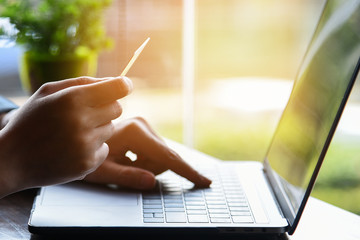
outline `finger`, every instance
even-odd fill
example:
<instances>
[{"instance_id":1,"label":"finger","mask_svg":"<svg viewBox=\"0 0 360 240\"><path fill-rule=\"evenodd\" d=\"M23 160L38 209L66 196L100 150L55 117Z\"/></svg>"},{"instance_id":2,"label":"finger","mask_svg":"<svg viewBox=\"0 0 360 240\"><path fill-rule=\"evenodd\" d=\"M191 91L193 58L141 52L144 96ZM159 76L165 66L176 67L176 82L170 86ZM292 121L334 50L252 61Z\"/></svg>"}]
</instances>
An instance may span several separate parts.
<instances>
[{"instance_id":1,"label":"finger","mask_svg":"<svg viewBox=\"0 0 360 240\"><path fill-rule=\"evenodd\" d=\"M81 87L83 98L88 106L97 106L109 103L124 97L129 94L132 90L132 82L128 78L124 77L116 77L118 78L113 78L91 84L85 85Z\"/></svg>"},{"instance_id":2,"label":"finger","mask_svg":"<svg viewBox=\"0 0 360 240\"><path fill-rule=\"evenodd\" d=\"M90 124L96 127L101 126L110 122L110 121L115 119L121 116L122 111L122 107L118 101L114 101L114 102L104 105L97 107L91 109L91 111L87 117L91 123Z\"/></svg>"},{"instance_id":3,"label":"finger","mask_svg":"<svg viewBox=\"0 0 360 240\"><path fill-rule=\"evenodd\" d=\"M144 124L144 121L139 121L139 119L135 119L132 124L127 127L129 131L127 138L129 147L131 151L135 153L139 153L143 156L146 156L147 160L156 164L156 168L160 168L162 169L166 168L171 170L193 182L196 186L201 187L207 187L211 184L211 180L200 174L182 159L178 154L168 147L166 145L152 130L148 124ZM136 163L139 161L136 161L135 164L148 164L146 163Z\"/></svg>"},{"instance_id":4,"label":"finger","mask_svg":"<svg viewBox=\"0 0 360 240\"><path fill-rule=\"evenodd\" d=\"M87 174L86 175L94 171L104 162L107 157L109 152L109 148L107 144L105 143L103 143L95 152L94 158L90 169L83 174Z\"/></svg>"},{"instance_id":5,"label":"finger","mask_svg":"<svg viewBox=\"0 0 360 240\"><path fill-rule=\"evenodd\" d=\"M150 139L152 140L143 141L141 153L138 157L138 159L140 155L145 156L144 162L139 159L133 163L134 166L143 167L154 172L154 173L158 173L158 170L163 171L169 169L192 182L198 187L209 187L212 181L202 175L198 172L191 166L182 159L176 152L171 149L167 147L165 143L159 140ZM138 152L134 149L129 149L135 153ZM146 138L139 137L139 139L144 139Z\"/></svg>"},{"instance_id":6,"label":"finger","mask_svg":"<svg viewBox=\"0 0 360 240\"><path fill-rule=\"evenodd\" d=\"M93 138L95 138L97 142L97 146L99 147L105 142L109 140L113 135L115 130L114 131L114 126L112 122L110 122L104 125L100 126L99 126L93 130L94 132Z\"/></svg>"},{"instance_id":7,"label":"finger","mask_svg":"<svg viewBox=\"0 0 360 240\"><path fill-rule=\"evenodd\" d=\"M108 184L115 184L120 186L138 189L143 190L147 189L151 189L155 186L156 182L155 177L152 173L142 169L126 166L120 165L114 162L110 161L105 161L96 171L86 177L85 180L93 182Z\"/></svg>"},{"instance_id":8,"label":"finger","mask_svg":"<svg viewBox=\"0 0 360 240\"><path fill-rule=\"evenodd\" d=\"M67 88L71 87L78 86L95 83L101 81L102 81L110 79L109 77L103 78L84 77L86 76L82 77L74 78L58 81L55 81L44 84L39 90L39 92L43 94L48 95Z\"/></svg>"},{"instance_id":9,"label":"finger","mask_svg":"<svg viewBox=\"0 0 360 240\"><path fill-rule=\"evenodd\" d=\"M161 137L160 138L157 134L152 128L150 125L144 118L140 117L137 117L133 118L133 120L138 122L145 127L148 132L150 133L160 141L164 142L164 141Z\"/></svg>"},{"instance_id":10,"label":"finger","mask_svg":"<svg viewBox=\"0 0 360 240\"><path fill-rule=\"evenodd\" d=\"M174 151L168 148L167 149L167 153L165 154L168 160L167 162L166 160L167 167L174 172L184 177L195 184L198 187L209 187L211 183L211 180L197 172L194 168L187 163Z\"/></svg>"}]
</instances>

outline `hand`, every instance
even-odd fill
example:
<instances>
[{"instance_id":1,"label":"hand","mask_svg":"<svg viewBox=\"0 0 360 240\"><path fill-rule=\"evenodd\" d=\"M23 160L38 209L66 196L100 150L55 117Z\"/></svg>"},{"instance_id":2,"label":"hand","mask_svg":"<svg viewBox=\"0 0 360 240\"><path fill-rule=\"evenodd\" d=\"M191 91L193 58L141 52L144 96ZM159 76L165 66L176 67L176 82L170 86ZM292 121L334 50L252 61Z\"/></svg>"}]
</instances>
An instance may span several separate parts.
<instances>
[{"instance_id":1,"label":"hand","mask_svg":"<svg viewBox=\"0 0 360 240\"><path fill-rule=\"evenodd\" d=\"M167 146L164 141L157 136L145 120L141 118L136 118L121 122L117 122L115 126L115 133L107 142L110 149L108 157L98 169L92 173L85 177L85 181L110 184L116 184L122 186L138 189L150 189L154 187L156 182L154 175L159 174L169 169L193 182L199 187L208 187L211 183L211 181L197 172L193 168L183 161L181 157ZM137 161L132 161L124 155L129 150L137 155Z\"/></svg>"},{"instance_id":2,"label":"hand","mask_svg":"<svg viewBox=\"0 0 360 240\"><path fill-rule=\"evenodd\" d=\"M82 178L98 167L107 157L109 150L108 146L105 142L114 134L114 127L111 121L121 115L122 109L117 100L129 94L132 88L131 82L125 78L111 78L97 79L84 77L45 84L17 111L7 125L0 132L0 197L6 194L27 188L62 183Z\"/></svg>"}]
</instances>

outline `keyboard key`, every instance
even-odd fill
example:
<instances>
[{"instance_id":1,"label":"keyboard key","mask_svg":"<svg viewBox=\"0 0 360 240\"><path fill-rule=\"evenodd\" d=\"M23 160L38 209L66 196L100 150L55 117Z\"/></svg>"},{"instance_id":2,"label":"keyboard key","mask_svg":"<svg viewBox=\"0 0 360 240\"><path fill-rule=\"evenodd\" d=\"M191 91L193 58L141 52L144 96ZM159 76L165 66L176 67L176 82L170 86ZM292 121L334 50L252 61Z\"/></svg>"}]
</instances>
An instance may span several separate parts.
<instances>
[{"instance_id":1,"label":"keyboard key","mask_svg":"<svg viewBox=\"0 0 360 240\"><path fill-rule=\"evenodd\" d=\"M231 207L246 207L249 205L245 202L228 202L228 206Z\"/></svg>"},{"instance_id":2,"label":"keyboard key","mask_svg":"<svg viewBox=\"0 0 360 240\"><path fill-rule=\"evenodd\" d=\"M144 203L143 208L146 209L162 209L163 208L162 205L145 205Z\"/></svg>"},{"instance_id":3,"label":"keyboard key","mask_svg":"<svg viewBox=\"0 0 360 240\"><path fill-rule=\"evenodd\" d=\"M226 205L226 202L221 200L220 201L218 200L208 200L205 202L209 205Z\"/></svg>"},{"instance_id":4,"label":"keyboard key","mask_svg":"<svg viewBox=\"0 0 360 240\"><path fill-rule=\"evenodd\" d=\"M162 223L164 222L164 218L145 218L143 219L144 223Z\"/></svg>"},{"instance_id":5,"label":"keyboard key","mask_svg":"<svg viewBox=\"0 0 360 240\"><path fill-rule=\"evenodd\" d=\"M186 206L186 209L189 210L204 210L207 208L204 206Z\"/></svg>"},{"instance_id":6,"label":"keyboard key","mask_svg":"<svg viewBox=\"0 0 360 240\"><path fill-rule=\"evenodd\" d=\"M181 203L182 205L183 201L182 198L174 198L176 199L170 198L171 199L168 198L163 200L165 201L164 202L165 204L170 203L170 204L173 203Z\"/></svg>"},{"instance_id":7,"label":"keyboard key","mask_svg":"<svg viewBox=\"0 0 360 240\"><path fill-rule=\"evenodd\" d=\"M231 222L230 218L226 219L227 218L210 218L210 221L213 223L231 223Z\"/></svg>"},{"instance_id":8,"label":"keyboard key","mask_svg":"<svg viewBox=\"0 0 360 240\"><path fill-rule=\"evenodd\" d=\"M207 214L206 210L187 210L187 214L190 215L207 215Z\"/></svg>"},{"instance_id":9,"label":"keyboard key","mask_svg":"<svg viewBox=\"0 0 360 240\"><path fill-rule=\"evenodd\" d=\"M247 207L229 207L230 211L249 211L249 208Z\"/></svg>"},{"instance_id":10,"label":"keyboard key","mask_svg":"<svg viewBox=\"0 0 360 240\"><path fill-rule=\"evenodd\" d=\"M213 180L211 188L205 189L200 189L194 188L194 184L183 178L179 178L176 174L168 175L159 178L158 190L143 194L143 210L144 218L148 219L147 222L162 222L185 223L206 223L210 222L223 223L240 222L248 223L254 221L241 185L239 185L237 177L233 177L233 171L224 170L229 168L215 168L207 170L212 171L205 174ZM219 174L225 174L221 178Z\"/></svg>"},{"instance_id":11,"label":"keyboard key","mask_svg":"<svg viewBox=\"0 0 360 240\"><path fill-rule=\"evenodd\" d=\"M230 195L226 194L225 197L227 201L240 202L240 201L245 202L247 202L247 200L245 196L244 194L244 196L240 195L236 195L232 194Z\"/></svg>"},{"instance_id":12,"label":"keyboard key","mask_svg":"<svg viewBox=\"0 0 360 240\"><path fill-rule=\"evenodd\" d=\"M165 212L185 212L185 209L183 208L165 208Z\"/></svg>"},{"instance_id":13,"label":"keyboard key","mask_svg":"<svg viewBox=\"0 0 360 240\"><path fill-rule=\"evenodd\" d=\"M188 201L190 202L186 201L186 205L189 206L201 206L205 205L205 202L203 201Z\"/></svg>"},{"instance_id":14,"label":"keyboard key","mask_svg":"<svg viewBox=\"0 0 360 240\"><path fill-rule=\"evenodd\" d=\"M186 203L195 202L204 202L204 198L202 197L195 197L197 198L193 197L185 197L185 201Z\"/></svg>"},{"instance_id":15,"label":"keyboard key","mask_svg":"<svg viewBox=\"0 0 360 240\"><path fill-rule=\"evenodd\" d=\"M181 199L182 201L182 195L174 195L164 194L163 196L164 200L167 199L176 199L180 200Z\"/></svg>"},{"instance_id":16,"label":"keyboard key","mask_svg":"<svg viewBox=\"0 0 360 240\"><path fill-rule=\"evenodd\" d=\"M226 213L222 213L224 214L210 214L210 218L230 218L230 215Z\"/></svg>"},{"instance_id":17,"label":"keyboard key","mask_svg":"<svg viewBox=\"0 0 360 240\"><path fill-rule=\"evenodd\" d=\"M163 213L163 210L161 209L143 209L143 213Z\"/></svg>"},{"instance_id":18,"label":"keyboard key","mask_svg":"<svg viewBox=\"0 0 360 240\"><path fill-rule=\"evenodd\" d=\"M205 199L208 201L225 201L225 198L221 196L220 197L218 196L205 196Z\"/></svg>"},{"instance_id":19,"label":"keyboard key","mask_svg":"<svg viewBox=\"0 0 360 240\"><path fill-rule=\"evenodd\" d=\"M166 218L166 222L173 223L186 223L186 216L184 212L166 212L165 214Z\"/></svg>"},{"instance_id":20,"label":"keyboard key","mask_svg":"<svg viewBox=\"0 0 360 240\"><path fill-rule=\"evenodd\" d=\"M165 208L184 208L184 205L181 203L165 203Z\"/></svg>"},{"instance_id":21,"label":"keyboard key","mask_svg":"<svg viewBox=\"0 0 360 240\"><path fill-rule=\"evenodd\" d=\"M246 200L244 195L234 194L226 194L226 199L234 199L239 200L243 200L247 201Z\"/></svg>"},{"instance_id":22,"label":"keyboard key","mask_svg":"<svg viewBox=\"0 0 360 240\"><path fill-rule=\"evenodd\" d=\"M156 218L164 218L164 214L162 213L153 213L153 217Z\"/></svg>"},{"instance_id":23,"label":"keyboard key","mask_svg":"<svg viewBox=\"0 0 360 240\"><path fill-rule=\"evenodd\" d=\"M228 213L229 212L228 209L208 209L208 212L211 213Z\"/></svg>"},{"instance_id":24,"label":"keyboard key","mask_svg":"<svg viewBox=\"0 0 360 240\"><path fill-rule=\"evenodd\" d=\"M225 192L230 192L230 191L242 193L244 192L242 188L238 186L230 185L224 185L224 187L223 187Z\"/></svg>"},{"instance_id":25,"label":"keyboard key","mask_svg":"<svg viewBox=\"0 0 360 240\"><path fill-rule=\"evenodd\" d=\"M210 192L206 192L204 193L206 197L212 196L215 197L222 197L223 196L223 192L221 191L214 191Z\"/></svg>"},{"instance_id":26,"label":"keyboard key","mask_svg":"<svg viewBox=\"0 0 360 240\"><path fill-rule=\"evenodd\" d=\"M253 223L253 220L251 216L232 216L232 219L234 223Z\"/></svg>"},{"instance_id":27,"label":"keyboard key","mask_svg":"<svg viewBox=\"0 0 360 240\"><path fill-rule=\"evenodd\" d=\"M207 205L208 209L227 209L227 206L225 205Z\"/></svg>"},{"instance_id":28,"label":"keyboard key","mask_svg":"<svg viewBox=\"0 0 360 240\"><path fill-rule=\"evenodd\" d=\"M208 219L207 215L188 215L188 219L189 223L208 223Z\"/></svg>"},{"instance_id":29,"label":"keyboard key","mask_svg":"<svg viewBox=\"0 0 360 240\"><path fill-rule=\"evenodd\" d=\"M161 199L143 199L143 204L153 204L157 205L158 204L162 204L162 203Z\"/></svg>"},{"instance_id":30,"label":"keyboard key","mask_svg":"<svg viewBox=\"0 0 360 240\"><path fill-rule=\"evenodd\" d=\"M229 213L233 216L251 216L251 215L250 211L232 211Z\"/></svg>"},{"instance_id":31,"label":"keyboard key","mask_svg":"<svg viewBox=\"0 0 360 240\"><path fill-rule=\"evenodd\" d=\"M247 204L247 200L245 198L241 199L235 198L228 198L226 199L228 203L242 203Z\"/></svg>"},{"instance_id":32,"label":"keyboard key","mask_svg":"<svg viewBox=\"0 0 360 240\"><path fill-rule=\"evenodd\" d=\"M161 199L161 194L159 193L155 193L153 194L144 194L142 195L143 199Z\"/></svg>"},{"instance_id":33,"label":"keyboard key","mask_svg":"<svg viewBox=\"0 0 360 240\"><path fill-rule=\"evenodd\" d=\"M201 192L188 192L184 193L185 198L192 197L197 198L195 197L199 197L202 198L203 196Z\"/></svg>"}]
</instances>

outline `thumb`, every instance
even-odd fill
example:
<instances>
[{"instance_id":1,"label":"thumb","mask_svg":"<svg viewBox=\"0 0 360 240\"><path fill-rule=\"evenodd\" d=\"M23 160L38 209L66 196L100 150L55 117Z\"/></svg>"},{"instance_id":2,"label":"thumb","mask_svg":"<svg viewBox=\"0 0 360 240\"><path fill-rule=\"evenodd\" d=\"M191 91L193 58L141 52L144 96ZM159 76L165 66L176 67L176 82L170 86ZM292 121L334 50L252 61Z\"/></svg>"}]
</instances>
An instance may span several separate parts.
<instances>
[{"instance_id":1,"label":"thumb","mask_svg":"<svg viewBox=\"0 0 360 240\"><path fill-rule=\"evenodd\" d=\"M89 182L93 182L107 184L115 184L120 186L132 188L142 190L150 189L154 188L156 182L154 174L146 170L134 167L121 165L111 161L105 161L96 171L92 173L85 177L85 180Z\"/></svg>"}]
</instances>

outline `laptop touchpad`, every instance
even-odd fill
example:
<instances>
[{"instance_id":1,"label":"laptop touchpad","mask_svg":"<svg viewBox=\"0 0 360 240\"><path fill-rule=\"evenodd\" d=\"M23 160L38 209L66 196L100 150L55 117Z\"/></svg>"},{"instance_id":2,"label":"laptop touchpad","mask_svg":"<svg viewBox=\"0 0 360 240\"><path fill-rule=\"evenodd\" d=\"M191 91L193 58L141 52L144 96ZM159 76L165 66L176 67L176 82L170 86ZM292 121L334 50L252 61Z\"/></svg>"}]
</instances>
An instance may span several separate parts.
<instances>
[{"instance_id":1,"label":"laptop touchpad","mask_svg":"<svg viewBox=\"0 0 360 240\"><path fill-rule=\"evenodd\" d=\"M110 207L119 206L134 206L138 205L140 195L139 193L126 190L118 189L111 188L103 185L97 185L78 182L67 184L47 187L43 189L44 193L43 198L41 201L41 205L46 206L76 206L80 207L99 206L112 206Z\"/></svg>"}]
</instances>

